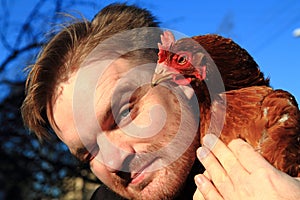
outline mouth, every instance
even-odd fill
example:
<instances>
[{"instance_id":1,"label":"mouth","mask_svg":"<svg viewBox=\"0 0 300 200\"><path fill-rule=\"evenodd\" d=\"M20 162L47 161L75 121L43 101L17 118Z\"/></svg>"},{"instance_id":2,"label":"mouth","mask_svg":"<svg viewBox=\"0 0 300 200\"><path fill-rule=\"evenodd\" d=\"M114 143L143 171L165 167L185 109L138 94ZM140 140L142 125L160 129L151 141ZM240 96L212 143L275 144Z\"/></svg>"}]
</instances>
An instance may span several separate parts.
<instances>
[{"instance_id":1,"label":"mouth","mask_svg":"<svg viewBox=\"0 0 300 200\"><path fill-rule=\"evenodd\" d=\"M131 175L131 179L130 184L135 185L140 183L146 180L147 179L151 178L153 173L150 172L153 172L155 167L155 163L156 159L153 160L145 165L135 172L132 172Z\"/></svg>"}]
</instances>

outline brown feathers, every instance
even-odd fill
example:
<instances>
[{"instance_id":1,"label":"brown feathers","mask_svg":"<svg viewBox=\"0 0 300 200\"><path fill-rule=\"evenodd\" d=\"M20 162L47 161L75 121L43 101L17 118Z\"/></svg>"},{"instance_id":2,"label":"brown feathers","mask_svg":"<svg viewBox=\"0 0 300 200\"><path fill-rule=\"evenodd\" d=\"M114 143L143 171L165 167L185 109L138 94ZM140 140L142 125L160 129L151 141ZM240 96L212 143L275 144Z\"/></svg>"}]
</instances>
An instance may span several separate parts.
<instances>
[{"instance_id":1,"label":"brown feathers","mask_svg":"<svg viewBox=\"0 0 300 200\"><path fill-rule=\"evenodd\" d=\"M212 35L196 36L192 38L184 38L177 41L172 41L171 33L166 31L162 37L162 44L165 48L161 50L161 54L168 55L159 60L152 83L159 83L163 81L172 81L176 84L181 84L174 79L180 75L189 81L198 99L200 114L200 134L201 138L208 133L212 133L220 135L221 140L227 143L236 138L242 138L250 144L278 169L287 173L292 176L300 176L300 112L297 103L291 94L282 90L273 90L269 85L269 79L265 79L257 64L247 51L231 40L217 35ZM207 75L205 80L198 80L194 72L200 72L204 69L208 70L203 74ZM217 88L220 83L225 85L225 92L218 89L212 91L211 87ZM189 63L182 65L182 61L177 58L184 56ZM218 70L219 71L223 81L216 81ZM195 55L201 58L200 62ZM212 64L212 60L215 63L216 67ZM183 86L183 90L189 86Z\"/></svg>"},{"instance_id":2,"label":"brown feathers","mask_svg":"<svg viewBox=\"0 0 300 200\"><path fill-rule=\"evenodd\" d=\"M212 112L206 112L213 120L220 117L215 116L226 110L224 125L220 131L216 126L209 131L220 135L221 140L227 143L236 138L242 138L250 144L268 160L272 164L277 168L293 176L300 176L300 114L297 103L292 95L285 91L281 90L272 90L272 88L264 86L254 86L230 91L220 94L212 104L211 108L207 108ZM207 120L201 120L200 125L202 138L207 133L210 122L207 118L203 116Z\"/></svg>"},{"instance_id":3,"label":"brown feathers","mask_svg":"<svg viewBox=\"0 0 300 200\"><path fill-rule=\"evenodd\" d=\"M221 36L212 34L197 36L191 37L196 41L204 48L213 60L218 68L223 79L226 91L230 90L237 89L249 86L255 86L264 85L269 86L269 78L265 79L263 74L260 70L257 64L252 57L246 50L242 48L232 40Z\"/></svg>"}]
</instances>

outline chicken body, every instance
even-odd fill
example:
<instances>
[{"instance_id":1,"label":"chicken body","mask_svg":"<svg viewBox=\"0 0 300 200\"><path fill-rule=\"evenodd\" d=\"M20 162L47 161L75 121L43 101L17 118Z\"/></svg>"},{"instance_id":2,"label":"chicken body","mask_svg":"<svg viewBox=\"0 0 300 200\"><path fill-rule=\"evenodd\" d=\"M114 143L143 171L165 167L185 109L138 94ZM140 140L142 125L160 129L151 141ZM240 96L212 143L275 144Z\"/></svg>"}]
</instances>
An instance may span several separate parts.
<instances>
[{"instance_id":1,"label":"chicken body","mask_svg":"<svg viewBox=\"0 0 300 200\"><path fill-rule=\"evenodd\" d=\"M264 86L253 86L249 87L230 91L217 95L210 107L200 105L200 133L202 137L207 133L213 133L220 136L221 140L228 144L232 139L241 138L253 146L255 150L262 154L266 159L278 169L292 176L300 176L300 114L297 103L293 96L288 92L281 90L273 90L272 88ZM220 113L225 113L223 127L220 127Z\"/></svg>"},{"instance_id":2,"label":"chicken body","mask_svg":"<svg viewBox=\"0 0 300 200\"><path fill-rule=\"evenodd\" d=\"M236 138L242 138L250 144L278 169L292 176L300 176L300 112L295 98L288 92L281 90L273 90L269 85L269 80L264 78L253 58L243 49L242 49L231 40L214 35L199 36L195 37L197 41L190 38L186 38L175 41L170 32L165 32L162 38L162 44L159 45L160 50L157 68L152 82L153 86L163 81L172 81L179 85L186 85L183 89L188 87L192 87L198 100L200 113L200 134L201 138L207 133L213 133L219 136L221 140L227 143ZM219 82L214 80L219 72L223 80L224 88L218 86ZM201 46L197 45L200 40ZM232 51L227 50L233 47ZM217 88L212 90L210 87ZM214 62L217 67L214 67Z\"/></svg>"},{"instance_id":3,"label":"chicken body","mask_svg":"<svg viewBox=\"0 0 300 200\"><path fill-rule=\"evenodd\" d=\"M251 86L255 86L264 85L269 86L269 78L264 78L264 74L260 70L258 65L249 53L232 40L215 34L208 34L206 35L196 36L192 37L193 40L201 45L206 51L210 56L216 65L224 81L225 90L227 91ZM183 40L182 42L187 42Z\"/></svg>"}]
</instances>

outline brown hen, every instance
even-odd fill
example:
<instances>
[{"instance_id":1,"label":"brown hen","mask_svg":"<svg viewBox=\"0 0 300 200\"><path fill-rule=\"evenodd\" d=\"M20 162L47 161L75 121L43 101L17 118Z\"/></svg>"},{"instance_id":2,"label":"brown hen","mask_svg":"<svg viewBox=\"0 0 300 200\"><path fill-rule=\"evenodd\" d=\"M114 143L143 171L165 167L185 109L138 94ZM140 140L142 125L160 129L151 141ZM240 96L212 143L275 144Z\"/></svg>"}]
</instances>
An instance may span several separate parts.
<instances>
[{"instance_id":1,"label":"brown hen","mask_svg":"<svg viewBox=\"0 0 300 200\"><path fill-rule=\"evenodd\" d=\"M229 90L238 89L250 86L259 85L264 85L269 86L269 78L264 78L264 74L260 70L258 65L252 57L246 50L242 48L236 43L232 39L221 37L223 36L212 34L206 34L208 35L196 36L192 37L192 39L201 45L205 49L212 59L216 65L224 81L225 90L228 91Z\"/></svg>"},{"instance_id":2,"label":"brown hen","mask_svg":"<svg viewBox=\"0 0 300 200\"><path fill-rule=\"evenodd\" d=\"M300 176L300 112L295 98L288 92L281 90L274 90L269 86L269 80L264 78L253 58L243 49L236 44L231 40L214 35L199 36L191 38L185 38L175 41L173 34L167 31L162 37L162 44L159 44L159 60L153 77L152 84L154 86L164 81L169 81L178 85L184 89L188 98L191 98L189 90L193 89L199 102L200 120L200 134L201 138L207 133L213 133L220 136L221 140L227 143L236 138L242 138L250 144L278 169L292 176Z\"/></svg>"}]
</instances>

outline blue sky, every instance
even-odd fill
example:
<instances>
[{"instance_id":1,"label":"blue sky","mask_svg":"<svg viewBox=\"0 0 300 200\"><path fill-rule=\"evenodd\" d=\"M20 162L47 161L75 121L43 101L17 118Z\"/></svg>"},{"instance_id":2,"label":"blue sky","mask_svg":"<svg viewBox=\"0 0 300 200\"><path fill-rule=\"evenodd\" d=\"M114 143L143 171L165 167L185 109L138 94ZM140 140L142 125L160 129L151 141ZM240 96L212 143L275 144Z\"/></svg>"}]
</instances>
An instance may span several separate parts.
<instances>
[{"instance_id":1,"label":"blue sky","mask_svg":"<svg viewBox=\"0 0 300 200\"><path fill-rule=\"evenodd\" d=\"M300 68L300 37L297 38L293 36L293 32L296 28L300 28L300 0L288 0L284 1L276 0L267 0L263 1L253 0L240 1L234 0L221 0L209 1L197 0L181 1L177 0L167 1L156 1L136 0L127 2L131 3L135 2L142 7L146 8L152 12L161 22L161 26L165 28L169 28L183 33L190 36L211 33L217 33L231 38L236 42L249 51L260 66L265 75L271 77L271 85L276 89L280 88L291 92L300 103ZM25 18L28 12L37 1L22 1L10 0L11 7L16 20L21 20ZM89 19L102 7L94 7L87 10L78 10L82 13ZM116 1L104 0L100 1L103 6ZM68 9L64 12L70 12Z\"/></svg>"},{"instance_id":2,"label":"blue sky","mask_svg":"<svg viewBox=\"0 0 300 200\"><path fill-rule=\"evenodd\" d=\"M209 33L217 33L231 38L250 52L265 74L271 78L271 84L275 89L280 88L291 92L300 103L300 38L294 37L292 33L295 29L300 27L300 1L296 0L291 0L283 1L275 0L257 1L259 0L245 1L230 0L224 1L203 1L199 0L187 1L166 1L154 4L148 8L164 23L162 25L184 33L190 36Z\"/></svg>"}]
</instances>

